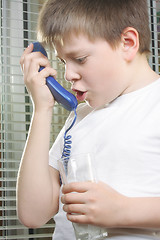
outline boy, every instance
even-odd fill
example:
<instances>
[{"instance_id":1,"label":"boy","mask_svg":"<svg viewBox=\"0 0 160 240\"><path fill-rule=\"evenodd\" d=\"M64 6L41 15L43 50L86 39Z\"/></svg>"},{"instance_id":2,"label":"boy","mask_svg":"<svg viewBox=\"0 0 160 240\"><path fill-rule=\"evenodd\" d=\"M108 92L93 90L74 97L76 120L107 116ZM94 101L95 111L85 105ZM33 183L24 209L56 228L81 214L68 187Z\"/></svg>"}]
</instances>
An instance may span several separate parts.
<instances>
[{"instance_id":1,"label":"boy","mask_svg":"<svg viewBox=\"0 0 160 240\"><path fill-rule=\"evenodd\" d=\"M74 240L75 238L71 222L94 225L107 228L108 234L107 239L159 239L160 217L160 121L160 77L148 65L147 56L149 52L150 40L150 35L148 19L147 0L48 0L45 4L40 14L38 31L40 40L55 48L58 56L65 64L65 78L72 83L72 90L76 92L77 99L86 103L80 104L77 109L78 118L75 125L70 131L73 139L72 146L72 154L93 152L95 156L96 171L99 182L70 183L62 187L63 197L59 198L60 186L57 161L61 156L63 149L63 141L64 127L52 147L48 157L52 111L54 100L45 83L45 78L50 75L56 76L56 71L51 68L47 59L39 52L32 52L33 48L32 44L27 48L21 58L21 64L24 74L24 81L32 97L34 109L29 135L23 155L18 177L17 192L17 205L19 219L28 227L38 227L44 224L58 212L55 217L56 227L53 240ZM45 66L44 70L38 72L40 66ZM73 118L72 112L68 120ZM67 214L66 220L64 210Z\"/></svg>"}]
</instances>

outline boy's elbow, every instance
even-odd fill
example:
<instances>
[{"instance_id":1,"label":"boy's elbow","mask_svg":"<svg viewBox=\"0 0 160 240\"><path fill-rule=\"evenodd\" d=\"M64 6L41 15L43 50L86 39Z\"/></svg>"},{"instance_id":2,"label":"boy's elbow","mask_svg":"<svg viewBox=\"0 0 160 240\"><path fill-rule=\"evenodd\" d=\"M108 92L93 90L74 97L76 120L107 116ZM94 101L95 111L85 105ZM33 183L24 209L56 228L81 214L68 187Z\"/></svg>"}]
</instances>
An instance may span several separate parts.
<instances>
[{"instance_id":1,"label":"boy's elbow","mask_svg":"<svg viewBox=\"0 0 160 240\"><path fill-rule=\"evenodd\" d=\"M34 228L32 229L37 228L38 228L42 226L44 224L39 222L40 221L36 221L34 217L27 215L29 214L23 213L17 210L17 214L18 218L22 225L23 224L25 227L30 228Z\"/></svg>"},{"instance_id":2,"label":"boy's elbow","mask_svg":"<svg viewBox=\"0 0 160 240\"><path fill-rule=\"evenodd\" d=\"M39 228L43 226L45 224L57 213L58 209L54 209L54 213L53 211L52 214L50 214L46 215L46 218L45 215L45 214L41 212L42 213L38 212L38 214L34 211L24 209L26 208L21 209L17 207L17 216L19 220L22 224L28 228Z\"/></svg>"},{"instance_id":3,"label":"boy's elbow","mask_svg":"<svg viewBox=\"0 0 160 240\"><path fill-rule=\"evenodd\" d=\"M42 226L47 222L42 215L40 217L39 213L35 212L31 207L26 209L25 206L17 206L17 216L19 220L22 224L28 228L38 228Z\"/></svg>"},{"instance_id":4,"label":"boy's elbow","mask_svg":"<svg viewBox=\"0 0 160 240\"><path fill-rule=\"evenodd\" d=\"M42 225L35 224L32 220L19 218L20 223L25 226L25 227L34 229L42 227L40 226Z\"/></svg>"}]
</instances>

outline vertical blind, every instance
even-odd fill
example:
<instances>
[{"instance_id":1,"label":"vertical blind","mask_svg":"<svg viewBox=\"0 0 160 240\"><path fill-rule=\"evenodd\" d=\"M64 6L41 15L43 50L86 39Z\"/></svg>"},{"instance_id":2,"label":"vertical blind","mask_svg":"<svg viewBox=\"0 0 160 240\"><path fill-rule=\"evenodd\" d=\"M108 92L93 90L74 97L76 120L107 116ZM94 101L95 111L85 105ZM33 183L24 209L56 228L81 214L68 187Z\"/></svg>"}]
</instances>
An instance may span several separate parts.
<instances>
[{"instance_id":1,"label":"vertical blind","mask_svg":"<svg viewBox=\"0 0 160 240\"><path fill-rule=\"evenodd\" d=\"M1 8L0 17L1 15L0 52L1 56L0 77L0 160L0 239L27 239L50 239L54 230L54 222L52 218L46 225L38 229L29 229L23 226L19 221L16 214L16 187L17 173L22 153L27 136L32 113L32 105L29 97L23 82L23 77L20 69L19 62L20 57L24 50L31 42L36 41L36 30L38 13L45 0L0 0ZM148 0L148 6L150 18L150 26L152 35L151 46L151 50L152 54L149 60L150 65L159 74L160 35L160 5L159 1L153 0ZM58 133L62 127L69 112L57 105L53 109L53 113L51 139L52 144ZM54 52L47 52L52 66L58 71L57 79L66 89L70 88L69 84L63 80L64 70L63 65L57 61Z\"/></svg>"},{"instance_id":2,"label":"vertical blind","mask_svg":"<svg viewBox=\"0 0 160 240\"><path fill-rule=\"evenodd\" d=\"M45 0L1 0L1 38L0 49L1 53L0 82L0 93L1 97L0 108L1 113L0 118L0 133L1 137L0 144L0 158L1 156L0 166L0 239L50 239L54 230L54 223L52 219L46 225L39 229L29 229L25 227L18 221L16 213L16 185L17 173L22 153L27 136L32 113L32 104L25 88L19 63L20 57L26 47L32 42L36 40L36 30L38 13ZM52 125L51 142L54 141L64 122L67 116L68 112L57 105L53 108L53 118ZM60 62L57 61L53 52L47 52L52 65L58 72L58 80L67 90L69 87L68 83L63 81L64 69Z\"/></svg>"}]
</instances>

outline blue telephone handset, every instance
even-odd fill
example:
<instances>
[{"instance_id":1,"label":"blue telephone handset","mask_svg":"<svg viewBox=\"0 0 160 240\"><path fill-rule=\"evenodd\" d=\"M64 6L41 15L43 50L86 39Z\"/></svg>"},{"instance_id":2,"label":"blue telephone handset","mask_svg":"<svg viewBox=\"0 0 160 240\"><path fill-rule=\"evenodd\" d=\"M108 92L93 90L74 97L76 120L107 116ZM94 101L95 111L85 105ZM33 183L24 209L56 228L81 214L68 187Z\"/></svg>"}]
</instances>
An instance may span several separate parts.
<instances>
[{"instance_id":1,"label":"blue telephone handset","mask_svg":"<svg viewBox=\"0 0 160 240\"><path fill-rule=\"evenodd\" d=\"M46 84L50 90L56 101L66 109L69 111L72 111L76 109L78 104L77 101L76 97L71 93L69 92L65 89L51 76L50 76L46 78ZM34 42L33 45L34 45L33 52L40 52L47 57L47 54L45 50L42 45L38 42ZM39 71L40 71L45 68L44 67L40 67Z\"/></svg>"}]
</instances>

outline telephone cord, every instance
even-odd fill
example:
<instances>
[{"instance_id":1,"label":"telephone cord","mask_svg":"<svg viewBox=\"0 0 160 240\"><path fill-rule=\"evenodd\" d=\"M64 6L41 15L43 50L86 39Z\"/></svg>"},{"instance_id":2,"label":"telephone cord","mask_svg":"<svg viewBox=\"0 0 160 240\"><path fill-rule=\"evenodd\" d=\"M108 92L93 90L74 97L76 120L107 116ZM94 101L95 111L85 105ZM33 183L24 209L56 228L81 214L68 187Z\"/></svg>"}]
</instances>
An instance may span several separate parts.
<instances>
[{"instance_id":1,"label":"telephone cord","mask_svg":"<svg viewBox=\"0 0 160 240\"><path fill-rule=\"evenodd\" d=\"M67 129L64 134L64 146L61 158L63 159L63 163L65 171L66 175L67 174L67 170L68 162L70 157L71 151L71 146L72 142L71 140L72 136L71 135L67 135L67 134L71 128L72 128L76 121L77 117L76 109L74 109L74 113L75 115L73 120L71 124Z\"/></svg>"}]
</instances>

